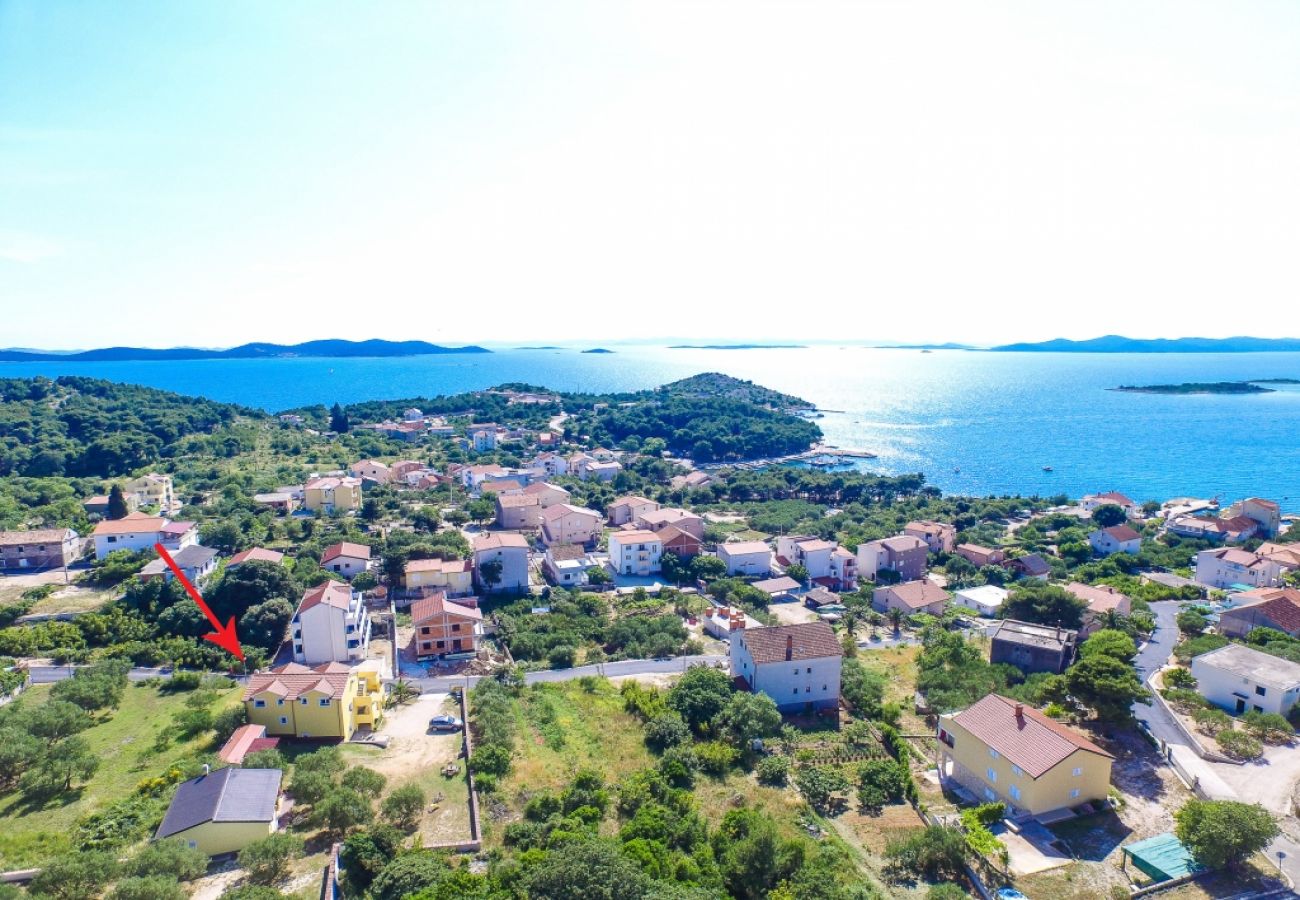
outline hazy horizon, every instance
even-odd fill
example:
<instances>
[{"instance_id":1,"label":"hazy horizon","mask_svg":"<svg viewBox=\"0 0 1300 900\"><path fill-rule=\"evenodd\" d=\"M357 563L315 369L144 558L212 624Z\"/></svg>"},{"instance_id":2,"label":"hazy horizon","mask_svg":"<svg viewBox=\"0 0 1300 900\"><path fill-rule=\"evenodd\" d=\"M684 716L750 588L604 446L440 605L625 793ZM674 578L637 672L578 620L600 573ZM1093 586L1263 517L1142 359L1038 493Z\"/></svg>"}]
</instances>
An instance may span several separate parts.
<instances>
[{"instance_id":1,"label":"hazy horizon","mask_svg":"<svg viewBox=\"0 0 1300 900\"><path fill-rule=\"evenodd\" d=\"M1300 5L1276 3L1230 6L1166 0L1145 4L942 3L940 9L882 2L450 3L214 2L69 7L32 0L0 2L0 284L6 345L42 348L234 346L254 339L288 343L358 334L452 345L622 341L669 332L725 334L727 338L660 338L672 342L863 342L996 344L1115 333L1159 337L1300 334L1300 272L1291 261L1300 230Z\"/></svg>"}]
</instances>

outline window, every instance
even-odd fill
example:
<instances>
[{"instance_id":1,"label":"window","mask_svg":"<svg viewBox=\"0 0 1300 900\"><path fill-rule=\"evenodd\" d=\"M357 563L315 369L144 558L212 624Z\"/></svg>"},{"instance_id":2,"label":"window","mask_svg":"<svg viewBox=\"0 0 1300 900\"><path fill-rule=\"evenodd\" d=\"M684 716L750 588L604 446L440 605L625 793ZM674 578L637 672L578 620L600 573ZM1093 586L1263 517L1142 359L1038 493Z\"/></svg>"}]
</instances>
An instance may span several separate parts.
<instances>
[{"instance_id":1,"label":"window","mask_svg":"<svg viewBox=\"0 0 1300 900\"><path fill-rule=\"evenodd\" d=\"M1010 785L1008 793L1012 800L1019 800L1021 797L1021 792L1017 785Z\"/></svg>"},{"instance_id":2,"label":"window","mask_svg":"<svg viewBox=\"0 0 1300 900\"><path fill-rule=\"evenodd\" d=\"M1017 776L1021 776L1024 774L1022 769L1017 765L1012 764L1011 769L1012 773Z\"/></svg>"},{"instance_id":3,"label":"window","mask_svg":"<svg viewBox=\"0 0 1300 900\"><path fill-rule=\"evenodd\" d=\"M1072 789L1069 795L1071 799L1075 799L1079 798L1081 793L1079 789Z\"/></svg>"},{"instance_id":4,"label":"window","mask_svg":"<svg viewBox=\"0 0 1300 900\"><path fill-rule=\"evenodd\" d=\"M997 772L991 767L986 770L986 774L987 778L990 782L997 782Z\"/></svg>"},{"instance_id":5,"label":"window","mask_svg":"<svg viewBox=\"0 0 1300 900\"><path fill-rule=\"evenodd\" d=\"M452 632L459 632L462 626L458 623L452 624Z\"/></svg>"},{"instance_id":6,"label":"window","mask_svg":"<svg viewBox=\"0 0 1300 900\"><path fill-rule=\"evenodd\" d=\"M987 801L994 801L996 798L996 793L991 789L986 787L984 790L984 795Z\"/></svg>"},{"instance_id":7,"label":"window","mask_svg":"<svg viewBox=\"0 0 1300 900\"><path fill-rule=\"evenodd\" d=\"M796 686L793 690L793 694L797 695L798 693L798 689Z\"/></svg>"},{"instance_id":8,"label":"window","mask_svg":"<svg viewBox=\"0 0 1300 900\"><path fill-rule=\"evenodd\" d=\"M279 717L279 725L288 725L288 718L283 716Z\"/></svg>"},{"instance_id":9,"label":"window","mask_svg":"<svg viewBox=\"0 0 1300 900\"><path fill-rule=\"evenodd\" d=\"M994 759L999 759L999 754L997 750L990 747L989 752L990 757Z\"/></svg>"},{"instance_id":10,"label":"window","mask_svg":"<svg viewBox=\"0 0 1300 900\"><path fill-rule=\"evenodd\" d=\"M322 698L318 701L320 707L329 707L331 702L330 698Z\"/></svg>"},{"instance_id":11,"label":"window","mask_svg":"<svg viewBox=\"0 0 1300 900\"><path fill-rule=\"evenodd\" d=\"M254 708L265 708L266 704L266 701L261 699L256 699L254 702Z\"/></svg>"},{"instance_id":12,"label":"window","mask_svg":"<svg viewBox=\"0 0 1300 900\"><path fill-rule=\"evenodd\" d=\"M1266 696L1266 688L1263 686L1255 686L1255 694L1259 696Z\"/></svg>"},{"instance_id":13,"label":"window","mask_svg":"<svg viewBox=\"0 0 1300 900\"><path fill-rule=\"evenodd\" d=\"M278 698L276 702L277 702L277 706L282 707L283 707L284 703L285 702L283 698Z\"/></svg>"},{"instance_id":14,"label":"window","mask_svg":"<svg viewBox=\"0 0 1300 900\"><path fill-rule=\"evenodd\" d=\"M806 673L810 675L812 671L811 667L807 667L806 669Z\"/></svg>"},{"instance_id":15,"label":"window","mask_svg":"<svg viewBox=\"0 0 1300 900\"><path fill-rule=\"evenodd\" d=\"M299 701L300 705L304 705L304 706L308 704L308 699L305 697L301 697Z\"/></svg>"},{"instance_id":16,"label":"window","mask_svg":"<svg viewBox=\"0 0 1300 900\"><path fill-rule=\"evenodd\" d=\"M1072 776L1076 777L1080 777L1083 772L1082 768L1077 767L1072 770Z\"/></svg>"},{"instance_id":17,"label":"window","mask_svg":"<svg viewBox=\"0 0 1300 900\"><path fill-rule=\"evenodd\" d=\"M110 543L115 543L117 540L116 536L108 536L107 538L107 542Z\"/></svg>"}]
</instances>

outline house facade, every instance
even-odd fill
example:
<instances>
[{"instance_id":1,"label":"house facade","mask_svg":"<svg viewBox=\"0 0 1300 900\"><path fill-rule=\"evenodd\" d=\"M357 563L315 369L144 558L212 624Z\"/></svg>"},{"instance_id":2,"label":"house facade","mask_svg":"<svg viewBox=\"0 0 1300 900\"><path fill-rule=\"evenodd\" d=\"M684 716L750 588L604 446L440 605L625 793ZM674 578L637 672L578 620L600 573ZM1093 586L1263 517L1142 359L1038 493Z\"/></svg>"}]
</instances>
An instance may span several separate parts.
<instances>
[{"instance_id":1,"label":"house facade","mask_svg":"<svg viewBox=\"0 0 1300 900\"><path fill-rule=\"evenodd\" d=\"M291 663L252 675L244 691L243 699L250 723L264 726L268 735L307 738L348 740L357 730L374 727L383 716L384 694L379 670L362 667L352 670L344 663L332 662L312 667Z\"/></svg>"},{"instance_id":2,"label":"house facade","mask_svg":"<svg viewBox=\"0 0 1300 900\"><path fill-rule=\"evenodd\" d=\"M1073 661L1078 643L1078 632L1070 629L1006 619L1000 623L991 640L990 663L1012 665L1027 675L1042 672L1062 674Z\"/></svg>"},{"instance_id":3,"label":"house facade","mask_svg":"<svg viewBox=\"0 0 1300 900\"><path fill-rule=\"evenodd\" d=\"M360 510L362 503L362 486L361 479L350 476L327 476L310 479L304 486L303 506L310 511L327 514L355 512Z\"/></svg>"},{"instance_id":4,"label":"house facade","mask_svg":"<svg viewBox=\"0 0 1300 900\"><path fill-rule=\"evenodd\" d=\"M937 553L952 553L956 543L956 530L953 525L926 520L920 520L907 523L903 530L903 534L921 539L925 542L930 552Z\"/></svg>"},{"instance_id":5,"label":"house facade","mask_svg":"<svg viewBox=\"0 0 1300 900\"><path fill-rule=\"evenodd\" d=\"M1218 629L1223 636L1231 638L1244 638L1254 629L1260 627L1272 628L1294 637L1300 636L1300 591L1293 588L1277 588L1273 589L1258 589L1237 596L1237 600L1246 600L1244 604L1221 611Z\"/></svg>"},{"instance_id":6,"label":"house facade","mask_svg":"<svg viewBox=\"0 0 1300 900\"><path fill-rule=\"evenodd\" d=\"M896 571L902 581L914 581L925 576L929 551L929 545L921 538L907 534L860 544L856 556L858 572L860 576L874 581L881 568Z\"/></svg>"},{"instance_id":7,"label":"house facade","mask_svg":"<svg viewBox=\"0 0 1300 900\"><path fill-rule=\"evenodd\" d=\"M495 533L477 535L472 543L475 580L482 593L502 592L517 593L527 592L529 585L529 543L522 535L510 533ZM483 575L483 566L490 563L500 563L500 579L489 585Z\"/></svg>"},{"instance_id":8,"label":"house facade","mask_svg":"<svg viewBox=\"0 0 1300 900\"><path fill-rule=\"evenodd\" d=\"M500 528L515 530L533 530L539 527L542 508L540 498L526 493L522 490L497 493L495 498L496 510L496 522Z\"/></svg>"},{"instance_id":9,"label":"house facade","mask_svg":"<svg viewBox=\"0 0 1300 900\"><path fill-rule=\"evenodd\" d=\"M782 711L838 708L843 650L832 628L823 621L802 624L740 629L733 632L730 641L731 676L743 680L744 689L750 692L767 694Z\"/></svg>"},{"instance_id":10,"label":"house facade","mask_svg":"<svg viewBox=\"0 0 1300 900\"><path fill-rule=\"evenodd\" d=\"M1102 556L1107 556L1117 553L1135 555L1139 553L1141 548L1141 535L1129 525L1123 524L1093 531L1089 536L1089 542L1094 552Z\"/></svg>"},{"instance_id":11,"label":"house facade","mask_svg":"<svg viewBox=\"0 0 1300 900\"><path fill-rule=\"evenodd\" d=\"M460 605L438 593L412 603L411 611L416 657L421 660L453 656L477 654L482 635L482 613L478 609Z\"/></svg>"},{"instance_id":12,"label":"house facade","mask_svg":"<svg viewBox=\"0 0 1300 900\"><path fill-rule=\"evenodd\" d=\"M123 484L123 492L134 499L136 506L158 509L164 515L174 513L180 506L175 497L172 476L164 474L151 473L129 480Z\"/></svg>"},{"instance_id":13,"label":"house facade","mask_svg":"<svg viewBox=\"0 0 1300 900\"><path fill-rule=\"evenodd\" d=\"M662 542L654 532L642 530L614 531L609 535L608 546L610 564L616 575L647 576L660 571L660 560L663 550Z\"/></svg>"},{"instance_id":14,"label":"house facade","mask_svg":"<svg viewBox=\"0 0 1300 900\"><path fill-rule=\"evenodd\" d=\"M457 559L448 560L436 559L409 560L404 567L403 586L408 593L426 593L437 591L452 597L467 596L473 593L473 581L472 564L469 560Z\"/></svg>"},{"instance_id":15,"label":"house facade","mask_svg":"<svg viewBox=\"0 0 1300 900\"><path fill-rule=\"evenodd\" d=\"M596 511L566 503L560 503L547 508L541 512L541 540L546 545L561 543L571 543L583 545L594 545L600 533L604 517Z\"/></svg>"},{"instance_id":16,"label":"house facade","mask_svg":"<svg viewBox=\"0 0 1300 900\"><path fill-rule=\"evenodd\" d=\"M366 658L371 634L371 620L360 594L351 590L346 583L327 581L305 592L290 622L293 660L309 666L332 662L354 664Z\"/></svg>"},{"instance_id":17,"label":"house facade","mask_svg":"<svg viewBox=\"0 0 1300 900\"><path fill-rule=\"evenodd\" d=\"M926 613L937 616L942 615L950 599L948 592L932 582L923 579L898 584L877 586L873 592L873 607L879 611L886 612L896 609L907 615Z\"/></svg>"},{"instance_id":18,"label":"house facade","mask_svg":"<svg viewBox=\"0 0 1300 900\"><path fill-rule=\"evenodd\" d=\"M1038 816L1094 800L1103 800L1108 796L1113 756L1087 738L1027 705L996 694L990 694L963 711L940 716L937 728L941 780L953 780L986 802L1004 802L1011 813Z\"/></svg>"},{"instance_id":19,"label":"house facade","mask_svg":"<svg viewBox=\"0 0 1300 900\"><path fill-rule=\"evenodd\" d=\"M1235 517L1239 516L1251 519L1257 523L1259 536L1266 538L1272 538L1278 535L1281 529L1281 517L1279 505L1273 501L1261 498L1252 497L1237 502L1231 505L1225 513L1225 517Z\"/></svg>"},{"instance_id":20,"label":"house facade","mask_svg":"<svg viewBox=\"0 0 1300 900\"><path fill-rule=\"evenodd\" d=\"M1300 664L1269 654L1246 645L1234 643L1194 657L1191 666L1192 675L1197 679L1197 691L1215 705L1235 715L1251 711L1286 715L1300 700Z\"/></svg>"},{"instance_id":21,"label":"house facade","mask_svg":"<svg viewBox=\"0 0 1300 900\"><path fill-rule=\"evenodd\" d=\"M1008 596L1008 591L996 585L987 584L962 589L957 591L954 596L955 602L974 611L980 616L991 617L997 616Z\"/></svg>"},{"instance_id":22,"label":"house facade","mask_svg":"<svg viewBox=\"0 0 1300 900\"><path fill-rule=\"evenodd\" d=\"M1005 551L999 548L991 548L969 543L965 543L955 547L955 552L960 556L966 559L978 568L986 566L1001 565L1005 560L1006 556Z\"/></svg>"},{"instance_id":23,"label":"house facade","mask_svg":"<svg viewBox=\"0 0 1300 900\"><path fill-rule=\"evenodd\" d=\"M171 802L153 840L177 840L209 856L234 853L277 830L282 774L281 769L248 769L229 767L208 772L178 784Z\"/></svg>"},{"instance_id":24,"label":"house facade","mask_svg":"<svg viewBox=\"0 0 1300 900\"><path fill-rule=\"evenodd\" d=\"M763 541L724 542L717 546L717 555L726 565L728 575L767 577L771 571L773 554L769 546Z\"/></svg>"},{"instance_id":25,"label":"house facade","mask_svg":"<svg viewBox=\"0 0 1300 900\"><path fill-rule=\"evenodd\" d=\"M36 569L65 567L78 559L82 548L82 541L77 532L69 528L14 531L0 531L0 569Z\"/></svg>"},{"instance_id":26,"label":"house facade","mask_svg":"<svg viewBox=\"0 0 1300 900\"><path fill-rule=\"evenodd\" d=\"M195 544L190 544L172 554L172 560L191 584L200 585L212 575L216 568L218 557L216 550ZM139 572L137 576L142 582L154 579L171 580L174 576L169 566L161 557L156 557L148 562Z\"/></svg>"},{"instance_id":27,"label":"house facade","mask_svg":"<svg viewBox=\"0 0 1300 900\"><path fill-rule=\"evenodd\" d=\"M661 506L657 502L638 496L625 496L615 500L607 508L607 512L609 524L616 527L631 523L640 515L658 510Z\"/></svg>"},{"instance_id":28,"label":"house facade","mask_svg":"<svg viewBox=\"0 0 1300 900\"><path fill-rule=\"evenodd\" d=\"M320 564L323 569L340 575L350 580L357 575L368 570L372 566L371 548L366 545L349 542L341 542L329 546L323 551Z\"/></svg>"},{"instance_id":29,"label":"house facade","mask_svg":"<svg viewBox=\"0 0 1300 900\"><path fill-rule=\"evenodd\" d=\"M1246 550L1226 547L1199 551L1196 556L1195 580L1201 584L1224 589L1240 584L1256 588L1266 588L1279 586L1281 579L1281 568L1275 561Z\"/></svg>"},{"instance_id":30,"label":"house facade","mask_svg":"<svg viewBox=\"0 0 1300 900\"><path fill-rule=\"evenodd\" d=\"M151 552L156 543L161 543L170 551L176 551L197 542L197 527L192 523L173 523L164 517L152 516L136 511L120 519L99 521L92 533L95 549L96 559L102 559L112 552L122 550Z\"/></svg>"}]
</instances>

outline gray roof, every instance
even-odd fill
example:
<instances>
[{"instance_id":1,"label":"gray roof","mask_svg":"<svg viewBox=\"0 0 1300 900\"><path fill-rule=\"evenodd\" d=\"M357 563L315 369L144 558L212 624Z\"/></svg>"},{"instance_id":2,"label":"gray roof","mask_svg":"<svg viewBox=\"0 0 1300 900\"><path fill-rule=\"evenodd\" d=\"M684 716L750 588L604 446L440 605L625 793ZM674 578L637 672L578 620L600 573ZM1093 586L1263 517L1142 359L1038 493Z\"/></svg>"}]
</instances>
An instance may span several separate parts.
<instances>
[{"instance_id":1,"label":"gray roof","mask_svg":"<svg viewBox=\"0 0 1300 900\"><path fill-rule=\"evenodd\" d=\"M172 836L207 822L272 822L275 817L282 775L280 769L247 769L230 767L180 783L155 839Z\"/></svg>"},{"instance_id":2,"label":"gray roof","mask_svg":"<svg viewBox=\"0 0 1300 900\"><path fill-rule=\"evenodd\" d=\"M1202 666L1207 666L1248 679L1260 684L1285 690L1300 686L1300 664L1239 644L1229 644L1218 649L1195 657L1193 661L1193 669Z\"/></svg>"},{"instance_id":3,"label":"gray roof","mask_svg":"<svg viewBox=\"0 0 1300 900\"><path fill-rule=\"evenodd\" d=\"M993 641L1003 641L1025 646L1043 648L1061 651L1078 636L1074 630L1008 619L1002 621L993 636Z\"/></svg>"}]
</instances>

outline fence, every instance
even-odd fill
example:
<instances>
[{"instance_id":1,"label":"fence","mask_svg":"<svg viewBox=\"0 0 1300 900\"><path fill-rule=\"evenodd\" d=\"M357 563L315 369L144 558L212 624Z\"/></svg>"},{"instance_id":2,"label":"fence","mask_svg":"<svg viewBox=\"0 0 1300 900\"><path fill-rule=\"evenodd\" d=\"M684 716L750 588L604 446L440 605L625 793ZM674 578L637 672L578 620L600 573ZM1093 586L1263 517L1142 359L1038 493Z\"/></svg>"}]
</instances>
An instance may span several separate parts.
<instances>
[{"instance_id":1,"label":"fence","mask_svg":"<svg viewBox=\"0 0 1300 900\"><path fill-rule=\"evenodd\" d=\"M460 690L459 698L462 726L462 752L465 762L465 773L470 821L470 841L450 842L429 845L428 849L445 850L451 852L478 852L481 848L481 832L479 804L472 769L469 763L473 748L469 724L468 706L469 702L467 690Z\"/></svg>"}]
</instances>

